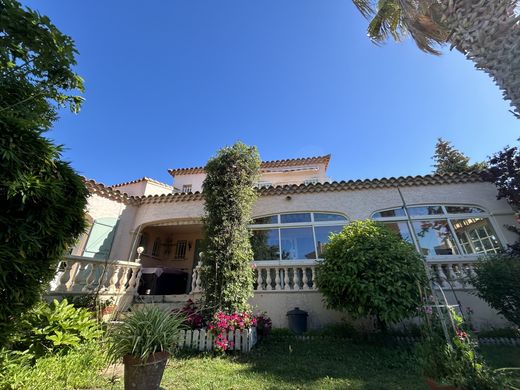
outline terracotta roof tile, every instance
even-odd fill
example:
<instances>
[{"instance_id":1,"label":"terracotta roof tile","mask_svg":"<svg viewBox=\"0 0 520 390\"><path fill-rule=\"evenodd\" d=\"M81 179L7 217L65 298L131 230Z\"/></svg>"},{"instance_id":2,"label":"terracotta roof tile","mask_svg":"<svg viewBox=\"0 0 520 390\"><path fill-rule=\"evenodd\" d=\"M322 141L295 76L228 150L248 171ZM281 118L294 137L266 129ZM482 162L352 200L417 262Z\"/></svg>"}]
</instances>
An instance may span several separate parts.
<instances>
[{"instance_id":1,"label":"terracotta roof tile","mask_svg":"<svg viewBox=\"0 0 520 390\"><path fill-rule=\"evenodd\" d=\"M173 187L167 184L148 177L145 177L131 181L126 182L113 185L109 187L115 188L124 186L145 181L158 185L171 190L173 189Z\"/></svg>"},{"instance_id":2,"label":"terracotta roof tile","mask_svg":"<svg viewBox=\"0 0 520 390\"><path fill-rule=\"evenodd\" d=\"M346 181L310 184L290 185L267 187L258 189L259 196L270 196L296 194L361 190L385 188L390 188L399 186L404 187L453 184L466 183L483 182L484 180L479 172L468 173L418 176L395 177L376 179L354 180ZM172 194L143 196L139 198L139 204L157 203L176 202L196 200L203 200L203 195L199 192L193 193L176 193Z\"/></svg>"},{"instance_id":3,"label":"terracotta roof tile","mask_svg":"<svg viewBox=\"0 0 520 390\"><path fill-rule=\"evenodd\" d=\"M438 185L483 182L485 181L479 172L474 172L470 173L450 174L436 175L438 174L419 176L395 177L376 179L355 180L334 182L266 187L257 190L260 196L269 196L312 193L348 191L385 188L390 188L399 186L404 187ZM182 193L182 192L158 195L152 195L136 197L127 195L111 187L95 181L84 178L86 186L90 193L94 193L123 203L137 205L143 204L191 201L196 201L203 200L203 194L199 192L189 193Z\"/></svg>"},{"instance_id":4,"label":"terracotta roof tile","mask_svg":"<svg viewBox=\"0 0 520 390\"><path fill-rule=\"evenodd\" d=\"M261 169L277 168L299 166L309 165L323 163L325 164L325 170L326 170L330 161L331 155L329 154L324 156L309 157L292 159L275 160L269 161L265 161L261 163ZM190 168L185 168L169 169L168 171L172 176L179 175L184 175L193 174L204 173L204 167L194 167Z\"/></svg>"}]
</instances>

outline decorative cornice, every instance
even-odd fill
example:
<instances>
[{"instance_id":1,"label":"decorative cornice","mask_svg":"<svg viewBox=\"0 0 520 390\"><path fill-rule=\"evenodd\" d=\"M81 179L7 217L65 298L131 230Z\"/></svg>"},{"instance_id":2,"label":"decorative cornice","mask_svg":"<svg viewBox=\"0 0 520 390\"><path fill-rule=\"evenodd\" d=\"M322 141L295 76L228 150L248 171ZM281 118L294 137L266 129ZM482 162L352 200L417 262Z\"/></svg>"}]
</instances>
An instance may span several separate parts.
<instances>
[{"instance_id":1,"label":"decorative cornice","mask_svg":"<svg viewBox=\"0 0 520 390\"><path fill-rule=\"evenodd\" d=\"M307 193L330 192L388 188L437 185L483 182L485 181L479 172L473 172L469 173L449 174L437 174L421 176L393 177L387 178L343 181L337 182L338 181L322 183L264 187L258 190L259 196L268 196L292 194Z\"/></svg>"},{"instance_id":2,"label":"decorative cornice","mask_svg":"<svg viewBox=\"0 0 520 390\"><path fill-rule=\"evenodd\" d=\"M473 172L469 173L449 174L437 174L421 176L393 177L388 178L357 180L309 184L274 186L261 188L257 190L259 196L270 196L311 193L347 191L404 187L440 185L483 182L485 181L479 172ZM193 193L177 193L158 195L143 196L138 198L139 204L162 203L190 201L196 201L203 200L203 194L199 192Z\"/></svg>"},{"instance_id":3,"label":"decorative cornice","mask_svg":"<svg viewBox=\"0 0 520 390\"><path fill-rule=\"evenodd\" d=\"M259 196L271 196L327 192L333 192L388 188L422 186L456 184L485 182L480 172L472 172L470 173L448 174L436 174L420 176L395 177L376 179L355 180L346 181L309 184L275 186L261 188L257 190ZM91 194L96 194L122 203L134 205L162 203L182 202L187 201L203 201L203 195L201 192L187 193L174 193L157 195L139 196L141 197L130 196L111 187L95 181L84 178L86 186Z\"/></svg>"},{"instance_id":4,"label":"decorative cornice","mask_svg":"<svg viewBox=\"0 0 520 390\"><path fill-rule=\"evenodd\" d=\"M126 182L113 185L109 187L115 188L124 186L141 182L145 181L162 187L173 191L173 187L167 184L148 177L145 177L131 181Z\"/></svg>"},{"instance_id":5,"label":"decorative cornice","mask_svg":"<svg viewBox=\"0 0 520 390\"><path fill-rule=\"evenodd\" d=\"M331 155L329 154L324 156L309 157L292 159L265 161L261 163L261 169L277 168L299 166L309 165L316 164L325 164L325 170L326 170L330 161ZM204 167L190 167L192 168L187 168L169 169L168 171L172 176L181 175L197 174L204 173Z\"/></svg>"}]
</instances>

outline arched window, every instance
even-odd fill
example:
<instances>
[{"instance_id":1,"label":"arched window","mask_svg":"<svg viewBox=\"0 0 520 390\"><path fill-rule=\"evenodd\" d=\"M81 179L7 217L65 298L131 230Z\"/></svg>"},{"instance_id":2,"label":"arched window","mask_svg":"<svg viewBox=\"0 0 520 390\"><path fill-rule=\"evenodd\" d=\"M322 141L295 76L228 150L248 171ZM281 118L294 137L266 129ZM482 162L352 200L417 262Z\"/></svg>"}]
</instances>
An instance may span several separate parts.
<instances>
[{"instance_id":1,"label":"arched window","mask_svg":"<svg viewBox=\"0 0 520 390\"><path fill-rule=\"evenodd\" d=\"M376 212L372 215L373 219L382 222L393 230L406 240L413 243L417 246L420 253L428 257L455 255L469 255L495 253L501 250L502 246L498 238L488 213L480 207L469 205L414 205L389 209Z\"/></svg>"},{"instance_id":2,"label":"arched window","mask_svg":"<svg viewBox=\"0 0 520 390\"><path fill-rule=\"evenodd\" d=\"M268 261L315 260L320 258L324 248L328 242L330 233L339 233L349 221L345 216L333 213L309 212L299 212L264 216L253 219L250 228L252 232L251 242L253 249L255 261Z\"/></svg>"}]
</instances>

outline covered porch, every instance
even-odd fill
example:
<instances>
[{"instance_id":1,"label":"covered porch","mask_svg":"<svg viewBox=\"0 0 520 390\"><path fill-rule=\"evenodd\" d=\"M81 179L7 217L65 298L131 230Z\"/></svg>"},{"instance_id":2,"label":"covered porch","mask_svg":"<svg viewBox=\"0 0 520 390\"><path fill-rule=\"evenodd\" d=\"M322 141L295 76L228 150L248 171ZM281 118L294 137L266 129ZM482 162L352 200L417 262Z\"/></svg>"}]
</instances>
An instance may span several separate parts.
<instances>
[{"instance_id":1,"label":"covered porch","mask_svg":"<svg viewBox=\"0 0 520 390\"><path fill-rule=\"evenodd\" d=\"M141 275L137 293L141 296L161 296L190 294L193 270L199 262L202 249L203 230L200 220L170 220L147 224L140 229L137 246L144 249L140 255Z\"/></svg>"}]
</instances>

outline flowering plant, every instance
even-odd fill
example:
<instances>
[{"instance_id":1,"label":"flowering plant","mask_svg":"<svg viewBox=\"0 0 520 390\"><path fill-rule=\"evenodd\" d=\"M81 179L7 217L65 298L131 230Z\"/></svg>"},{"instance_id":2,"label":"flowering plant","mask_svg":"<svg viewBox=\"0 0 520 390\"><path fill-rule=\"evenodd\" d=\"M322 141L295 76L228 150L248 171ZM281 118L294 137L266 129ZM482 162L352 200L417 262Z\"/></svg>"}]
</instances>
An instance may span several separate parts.
<instances>
[{"instance_id":1,"label":"flowering plant","mask_svg":"<svg viewBox=\"0 0 520 390\"><path fill-rule=\"evenodd\" d=\"M272 320L268 317L266 312L262 312L262 313L257 314L256 318L257 322L257 331L259 336L261 337L265 337L269 335L272 328Z\"/></svg>"},{"instance_id":2,"label":"flowering plant","mask_svg":"<svg viewBox=\"0 0 520 390\"><path fill-rule=\"evenodd\" d=\"M188 326L191 329L200 329L204 327L205 323L204 317L196 307L194 302L190 298L186 303L186 304L183 308L179 310L174 311L183 314L186 319L184 325Z\"/></svg>"},{"instance_id":3,"label":"flowering plant","mask_svg":"<svg viewBox=\"0 0 520 390\"><path fill-rule=\"evenodd\" d=\"M233 313L229 314L223 311L219 311L213 315L212 319L208 325L208 329L215 337L214 343L216 351L223 352L234 347L234 341L228 340L227 336L228 332L232 332L236 330L244 330L256 326L257 320L251 313L246 311Z\"/></svg>"},{"instance_id":4,"label":"flowering plant","mask_svg":"<svg viewBox=\"0 0 520 390\"><path fill-rule=\"evenodd\" d=\"M435 304L431 296L425 303L423 314L423 339L417 348L417 356L422 366L425 376L440 383L447 384L463 389L489 389L502 388L503 380L502 376L488 367L478 349L478 344L469 326L464 320L462 313L458 314L452 306Z\"/></svg>"}]
</instances>

